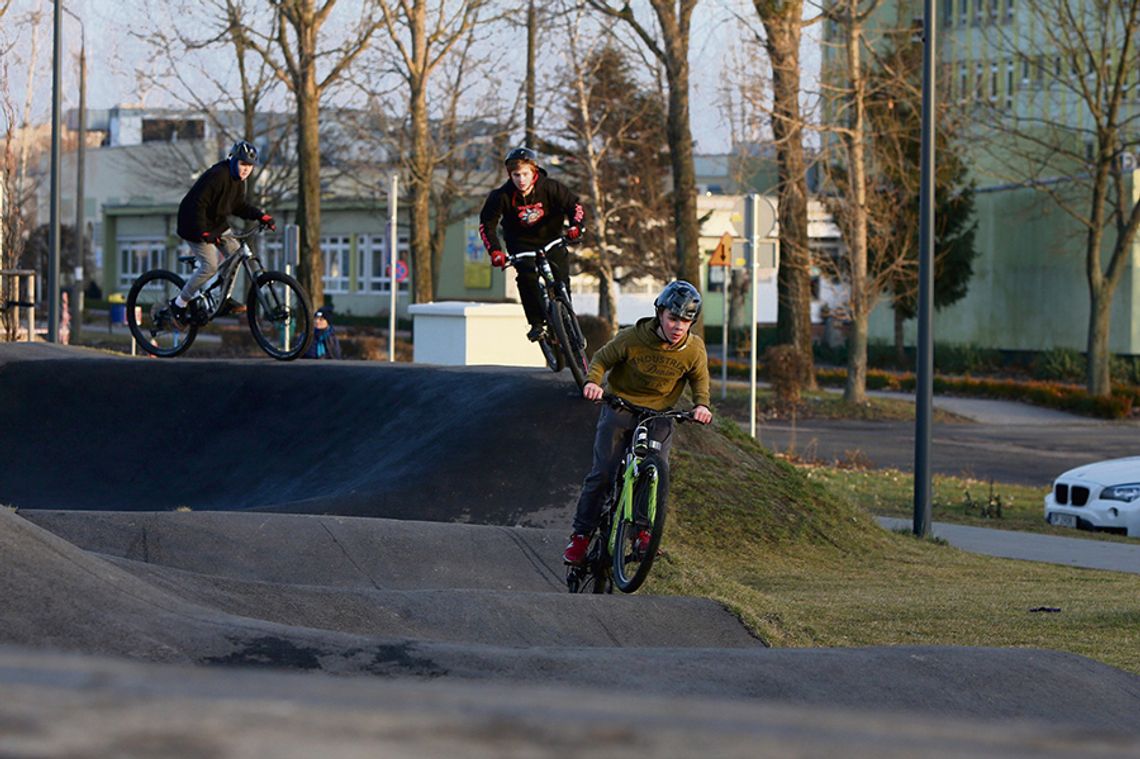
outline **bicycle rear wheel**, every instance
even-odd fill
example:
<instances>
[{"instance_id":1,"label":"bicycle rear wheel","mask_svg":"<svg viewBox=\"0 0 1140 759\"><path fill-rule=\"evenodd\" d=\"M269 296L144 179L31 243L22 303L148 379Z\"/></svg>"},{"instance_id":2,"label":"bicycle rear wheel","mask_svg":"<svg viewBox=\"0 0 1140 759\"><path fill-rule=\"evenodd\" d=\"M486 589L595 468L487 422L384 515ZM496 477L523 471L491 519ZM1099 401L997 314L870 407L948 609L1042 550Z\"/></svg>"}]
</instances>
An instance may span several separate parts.
<instances>
[{"instance_id":1,"label":"bicycle rear wheel","mask_svg":"<svg viewBox=\"0 0 1140 759\"><path fill-rule=\"evenodd\" d=\"M178 326L169 310L169 302L183 289L184 281L178 274L165 270L152 270L143 274L133 283L126 300L127 321L131 333L136 343L149 354L160 357L173 357L184 353L194 341L198 328L194 325Z\"/></svg>"},{"instance_id":2,"label":"bicycle rear wheel","mask_svg":"<svg viewBox=\"0 0 1140 759\"><path fill-rule=\"evenodd\" d=\"M570 370L579 388L584 386L588 371L588 362L585 355L586 342L574 313L568 304L556 300L550 303L549 322L557 336L566 365Z\"/></svg>"},{"instance_id":3,"label":"bicycle rear wheel","mask_svg":"<svg viewBox=\"0 0 1140 759\"><path fill-rule=\"evenodd\" d=\"M617 525L613 561L613 582L622 592L631 593L640 588L649 574L662 539L666 514L665 483L666 471L655 457L648 457L641 462L638 479L633 484L634 519L621 518ZM639 534L644 530L651 534L648 546L638 545ZM655 504L652 522L646 517L651 502Z\"/></svg>"},{"instance_id":4,"label":"bicycle rear wheel","mask_svg":"<svg viewBox=\"0 0 1140 759\"><path fill-rule=\"evenodd\" d=\"M256 283L250 288L247 298L247 318L254 339L263 350L272 357L279 360L292 360L303 354L312 340L312 306L308 295L296 279L284 273L272 271L264 271L258 274Z\"/></svg>"}]
</instances>

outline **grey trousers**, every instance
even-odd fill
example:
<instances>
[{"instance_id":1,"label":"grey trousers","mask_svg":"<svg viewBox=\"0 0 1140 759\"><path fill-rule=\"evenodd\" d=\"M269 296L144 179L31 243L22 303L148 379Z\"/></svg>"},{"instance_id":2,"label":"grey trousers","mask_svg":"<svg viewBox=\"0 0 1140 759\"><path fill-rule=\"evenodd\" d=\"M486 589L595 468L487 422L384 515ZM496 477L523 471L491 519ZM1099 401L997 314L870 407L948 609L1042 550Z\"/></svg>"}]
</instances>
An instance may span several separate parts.
<instances>
[{"instance_id":1,"label":"grey trousers","mask_svg":"<svg viewBox=\"0 0 1140 759\"><path fill-rule=\"evenodd\" d=\"M200 288L215 274L222 259L222 255L218 246L213 243L193 242L188 242L189 247L196 260L196 267L180 294L184 301L188 302L197 295ZM227 237L222 240L226 256L231 255L241 247L239 242ZM234 292L241 293L236 288Z\"/></svg>"},{"instance_id":2,"label":"grey trousers","mask_svg":"<svg viewBox=\"0 0 1140 759\"><path fill-rule=\"evenodd\" d=\"M574 533L588 535L596 528L605 499L608 494L637 422L636 416L626 410L616 410L607 405L602 407L597 423L593 451L593 464L583 483L572 528ZM670 418L653 421L649 429L650 438L659 442L661 447L657 454L662 467L667 471L674 422Z\"/></svg>"}]
</instances>

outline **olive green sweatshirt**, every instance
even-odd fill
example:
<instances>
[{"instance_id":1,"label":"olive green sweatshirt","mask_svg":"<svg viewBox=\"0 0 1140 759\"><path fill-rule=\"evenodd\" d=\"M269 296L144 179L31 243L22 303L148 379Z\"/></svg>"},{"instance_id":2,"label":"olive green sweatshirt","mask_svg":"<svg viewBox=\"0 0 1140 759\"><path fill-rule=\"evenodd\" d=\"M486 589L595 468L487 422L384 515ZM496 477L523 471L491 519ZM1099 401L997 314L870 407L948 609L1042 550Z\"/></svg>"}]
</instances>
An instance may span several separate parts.
<instances>
[{"instance_id":1,"label":"olive green sweatshirt","mask_svg":"<svg viewBox=\"0 0 1140 759\"><path fill-rule=\"evenodd\" d=\"M647 317L639 320L634 326L625 328L595 353L589 367L588 380L600 385L605 374L609 370L607 389L632 403L657 410L672 408L682 394L686 382L691 386L695 405L710 405L710 381L705 344L700 337L690 334L677 346L671 346L659 336L655 317Z\"/></svg>"}]
</instances>

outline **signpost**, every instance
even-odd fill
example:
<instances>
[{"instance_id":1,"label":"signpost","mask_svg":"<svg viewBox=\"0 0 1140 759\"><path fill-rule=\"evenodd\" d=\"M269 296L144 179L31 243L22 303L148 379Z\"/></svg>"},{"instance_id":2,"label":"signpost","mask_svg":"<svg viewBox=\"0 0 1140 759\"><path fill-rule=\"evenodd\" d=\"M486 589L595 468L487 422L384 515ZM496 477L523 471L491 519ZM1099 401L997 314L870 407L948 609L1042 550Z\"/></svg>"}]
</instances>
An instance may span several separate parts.
<instances>
[{"instance_id":1,"label":"signpost","mask_svg":"<svg viewBox=\"0 0 1140 759\"><path fill-rule=\"evenodd\" d=\"M397 222L398 216L398 189L399 179L398 174L393 173L390 178L390 184L388 202L389 217L387 234L388 246L390 300L388 362L395 362L396 318L397 295L398 285L392 270L399 270L392 264L396 262L398 230ZM405 263L404 279L407 277L407 268Z\"/></svg>"},{"instance_id":2,"label":"signpost","mask_svg":"<svg viewBox=\"0 0 1140 759\"><path fill-rule=\"evenodd\" d=\"M728 285L731 274L732 260L732 248L733 240L732 235L726 232L722 236L709 261L709 267L723 267L725 271L722 283L723 307L722 336L722 401L727 397L727 367L729 330L728 326L729 316L729 290Z\"/></svg>"},{"instance_id":3,"label":"signpost","mask_svg":"<svg viewBox=\"0 0 1140 759\"><path fill-rule=\"evenodd\" d=\"M756 438L756 418L758 287L759 270L774 271L778 269L779 259L778 241L770 237L775 225L776 211L769 200L758 194L750 194L745 197L744 212L744 228L750 271L750 284L753 296L752 303L750 359L750 435Z\"/></svg>"}]
</instances>

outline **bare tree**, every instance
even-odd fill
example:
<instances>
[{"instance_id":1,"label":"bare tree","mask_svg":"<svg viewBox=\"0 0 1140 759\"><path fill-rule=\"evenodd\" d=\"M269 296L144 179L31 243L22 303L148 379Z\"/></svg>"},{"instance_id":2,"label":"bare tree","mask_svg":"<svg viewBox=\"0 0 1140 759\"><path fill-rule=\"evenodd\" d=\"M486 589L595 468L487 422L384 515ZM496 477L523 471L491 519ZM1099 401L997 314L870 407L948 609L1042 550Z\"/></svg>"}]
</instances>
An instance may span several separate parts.
<instances>
[{"instance_id":1,"label":"bare tree","mask_svg":"<svg viewBox=\"0 0 1140 759\"><path fill-rule=\"evenodd\" d=\"M144 15L148 18L165 18L168 13L194 22L172 25L160 21L132 34L150 48L156 65L138 70L141 86L156 89L194 108L210 126L214 140L180 139L163 144L159 150L130 154L134 161L146 162L151 180L173 191L185 191L192 176L223 154L226 148L239 139L273 146L262 167L251 179L250 195L257 195L259 204L271 207L281 201L296 180L296 167L272 160L272 155L290 155L292 140L288 135L292 120L267 108L280 84L275 73L253 48L243 19L254 15L258 9L248 0L205 0L192 2L164 3L162 15L152 8ZM236 81L230 69L236 67Z\"/></svg>"},{"instance_id":2,"label":"bare tree","mask_svg":"<svg viewBox=\"0 0 1140 759\"><path fill-rule=\"evenodd\" d=\"M608 324L612 335L618 325L615 284L648 275L665 280L675 268L675 258L667 252L670 209L663 205L667 146L662 121L666 105L655 88L648 90L633 77L626 54L614 44L612 36L594 34L580 15L566 16L567 68L558 90L574 93L566 115L567 135L571 142L566 169L585 189L583 195L590 210L588 248L578 259L584 270L598 277L600 318Z\"/></svg>"},{"instance_id":3,"label":"bare tree","mask_svg":"<svg viewBox=\"0 0 1140 759\"><path fill-rule=\"evenodd\" d=\"M38 61L40 28L44 18L42 1L34 11L7 19L0 42L6 54L0 59L0 115L3 121L3 150L0 166L0 268L12 269L17 267L23 255L28 232L35 214L37 192L42 178L32 170L37 158L46 151L46 135L38 136L30 121L38 80L35 74ZM10 88L12 67L15 62L23 62L25 87L22 105L18 109ZM5 339L14 340L17 328L10 310L3 309L3 327ZM27 33L29 41L25 58L11 53L15 38ZM15 300L17 293L10 291L0 292L2 301ZM10 6L4 2L3 8L5 15ZM8 288L12 282L5 280L4 287Z\"/></svg>"},{"instance_id":4,"label":"bare tree","mask_svg":"<svg viewBox=\"0 0 1140 759\"><path fill-rule=\"evenodd\" d=\"M842 63L836 70L824 72L825 90L829 93L830 117L822 128L835 138L836 159L829 163L830 175L837 191L831 206L844 236L846 251L842 274L848 286L848 316L850 321L847 374L844 399L853 404L866 402L867 348L869 315L889 276L889 271L879 271L879 277L868 277L868 237L872 217L868 187L867 79L862 57L866 43L865 26L879 4L879 0L835 0L826 10L827 17L839 31L838 43L843 51Z\"/></svg>"},{"instance_id":5,"label":"bare tree","mask_svg":"<svg viewBox=\"0 0 1140 759\"><path fill-rule=\"evenodd\" d=\"M434 178L443 156L432 138L428 96L431 76L453 49L469 40L487 0L463 0L457 3L433 2L426 0L374 0L381 12L382 24L397 52L399 75L407 88L411 137L410 150L405 153L403 162L410 180L411 196L410 239L413 262L415 301L422 302L432 301L436 284L431 223L431 202Z\"/></svg>"},{"instance_id":6,"label":"bare tree","mask_svg":"<svg viewBox=\"0 0 1140 759\"><path fill-rule=\"evenodd\" d=\"M691 19L698 0L648 0L656 20L657 33L639 19L627 1L619 7L606 0L588 0L591 7L608 16L620 20L630 28L665 69L668 86L667 130L673 177L672 201L674 210L677 276L695 283L700 281L699 228L696 206L696 182L689 105L689 51Z\"/></svg>"},{"instance_id":7,"label":"bare tree","mask_svg":"<svg viewBox=\"0 0 1140 759\"><path fill-rule=\"evenodd\" d=\"M753 0L754 8L764 27L764 44L772 72L772 105L771 122L778 168L778 216L780 232L780 264L778 274L777 334L779 343L794 345L802 354L805 382L810 388L815 386L811 325L811 272L812 260L808 236L808 214L807 163L804 152L804 123L800 108L801 84L800 49L803 28L819 20L819 15L805 22L803 0Z\"/></svg>"},{"instance_id":8,"label":"bare tree","mask_svg":"<svg viewBox=\"0 0 1140 759\"><path fill-rule=\"evenodd\" d=\"M320 110L322 97L334 87L369 45L381 22L370 3L364 5L360 18L350 25L345 37L322 48L322 32L336 4L336 0L267 0L274 12L272 31L265 33L245 22L247 44L257 51L293 96L296 111L298 174L298 204L297 219L300 226L300 257L298 278L316 304L324 301L323 283L324 265L320 247L321 166L320 143Z\"/></svg>"},{"instance_id":9,"label":"bare tree","mask_svg":"<svg viewBox=\"0 0 1140 759\"><path fill-rule=\"evenodd\" d=\"M1019 24L1036 30L1035 49L1028 50L1010 30L992 29L988 38L996 59L1015 61L1033 84L1022 106L1007 108L1000 101L986 106L985 98L978 98L979 113L987 113L992 135L988 156L1006 181L1021 183L1046 194L1082 233L1089 306L1086 348L1088 356L1086 386L1091 395L1106 396L1111 392L1109 340L1111 307L1115 291L1130 264L1140 222L1140 204L1133 202L1134 173L1127 157L1140 147L1139 110L1130 103L1140 62L1136 40L1140 27L1140 3L1124 0L1041 0L1017 5Z\"/></svg>"}]
</instances>

